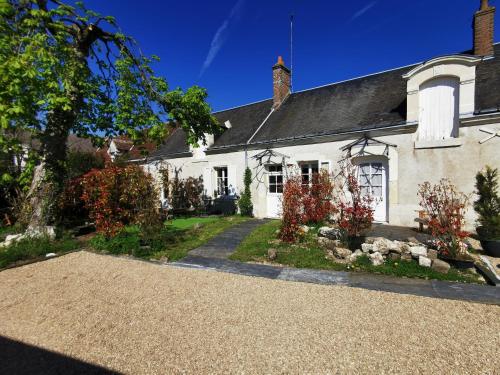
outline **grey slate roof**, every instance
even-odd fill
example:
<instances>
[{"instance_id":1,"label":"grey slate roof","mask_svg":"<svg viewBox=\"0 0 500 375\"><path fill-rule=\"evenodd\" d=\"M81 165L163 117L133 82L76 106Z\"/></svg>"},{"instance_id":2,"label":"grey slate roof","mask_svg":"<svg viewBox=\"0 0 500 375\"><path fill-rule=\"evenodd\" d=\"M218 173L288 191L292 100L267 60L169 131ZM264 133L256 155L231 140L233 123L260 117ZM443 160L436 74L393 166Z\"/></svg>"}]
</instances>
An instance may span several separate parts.
<instances>
[{"instance_id":1,"label":"grey slate roof","mask_svg":"<svg viewBox=\"0 0 500 375\"><path fill-rule=\"evenodd\" d=\"M178 128L172 132L161 146L157 150L152 152L150 156L152 159L164 157L170 157L168 158L189 156L191 155L186 136L185 132L182 129Z\"/></svg>"},{"instance_id":2,"label":"grey slate roof","mask_svg":"<svg viewBox=\"0 0 500 375\"><path fill-rule=\"evenodd\" d=\"M406 82L401 76L419 64L409 66L324 86L291 94L281 106L269 118L252 140L251 144L271 143L281 140L289 140L333 134L369 131L399 125L403 127L406 123ZM207 152L216 152L230 148L242 148L255 132L269 113L273 102L271 98L263 101L214 113L221 124L229 120L233 126L216 137L215 142ZM495 110L500 111L500 44L495 44L495 57L482 62L477 66L476 89L476 113ZM177 130L154 155L158 156L181 155L189 151L182 130Z\"/></svg>"}]
</instances>

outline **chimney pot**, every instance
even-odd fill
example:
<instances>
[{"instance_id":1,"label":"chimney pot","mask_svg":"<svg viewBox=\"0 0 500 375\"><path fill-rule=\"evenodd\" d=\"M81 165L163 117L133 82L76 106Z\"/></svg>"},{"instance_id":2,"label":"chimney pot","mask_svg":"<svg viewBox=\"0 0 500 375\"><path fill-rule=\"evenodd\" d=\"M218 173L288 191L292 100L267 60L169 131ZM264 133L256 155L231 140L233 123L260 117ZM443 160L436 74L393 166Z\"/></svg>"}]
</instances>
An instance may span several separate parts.
<instances>
[{"instance_id":1,"label":"chimney pot","mask_svg":"<svg viewBox=\"0 0 500 375\"><path fill-rule=\"evenodd\" d=\"M490 7L489 6L488 0L481 0L481 3L480 10L484 10Z\"/></svg>"},{"instance_id":2,"label":"chimney pot","mask_svg":"<svg viewBox=\"0 0 500 375\"><path fill-rule=\"evenodd\" d=\"M273 108L278 108L290 93L290 89L291 73L289 69L285 65L282 56L279 56L277 62L273 67Z\"/></svg>"}]
</instances>

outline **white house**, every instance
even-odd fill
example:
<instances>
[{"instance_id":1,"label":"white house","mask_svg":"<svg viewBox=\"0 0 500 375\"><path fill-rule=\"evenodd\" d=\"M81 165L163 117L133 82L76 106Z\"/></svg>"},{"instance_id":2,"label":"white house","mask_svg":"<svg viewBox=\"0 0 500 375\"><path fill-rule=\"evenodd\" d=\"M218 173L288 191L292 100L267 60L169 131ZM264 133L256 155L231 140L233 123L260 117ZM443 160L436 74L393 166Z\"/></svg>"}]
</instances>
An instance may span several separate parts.
<instances>
[{"instance_id":1,"label":"white house","mask_svg":"<svg viewBox=\"0 0 500 375\"><path fill-rule=\"evenodd\" d=\"M277 217L280 213L280 200L287 171L294 167L300 170L305 180L320 169L335 170L340 159L349 158L358 168L360 182L364 191L376 197L375 220L398 225L412 225L418 208L417 185L425 181L435 182L447 176L466 193L474 192L475 173L486 165L500 168L500 45L493 42L494 9L484 0L474 16L474 45L472 50L454 55L435 57L425 62L301 91L290 93L290 71L280 58L273 68L273 98L214 113L225 129L222 134L210 137L208 145L196 149L188 148L183 130L176 130L157 151L147 159L147 167L154 175L160 163L166 163L178 170L181 176L203 177L205 192L210 196L237 194L243 190L243 174L246 166L251 168L254 178L252 185L254 213L257 217ZM469 219L473 219L473 210L469 210Z\"/></svg>"}]
</instances>

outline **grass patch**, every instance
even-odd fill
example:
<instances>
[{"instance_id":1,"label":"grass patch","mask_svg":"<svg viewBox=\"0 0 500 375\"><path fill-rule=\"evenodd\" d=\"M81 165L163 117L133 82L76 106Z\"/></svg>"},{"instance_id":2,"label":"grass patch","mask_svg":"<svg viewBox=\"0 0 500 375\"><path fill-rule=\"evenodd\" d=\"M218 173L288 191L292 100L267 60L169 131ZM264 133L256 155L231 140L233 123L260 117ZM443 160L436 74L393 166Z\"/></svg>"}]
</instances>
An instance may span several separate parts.
<instances>
[{"instance_id":1,"label":"grass patch","mask_svg":"<svg viewBox=\"0 0 500 375\"><path fill-rule=\"evenodd\" d=\"M382 266L373 266L367 256L362 256L354 263L350 265L335 262L325 257L325 250L318 246L315 237L318 228L312 229L305 237L302 242L295 244L285 244L276 240L276 232L280 226L280 221L276 220L258 227L244 240L230 257L230 259L245 262L269 262L267 255L268 249L273 248L277 250L276 263L298 268L304 268L376 273L393 276L402 277L430 279L464 282L479 282L477 276L471 273L461 272L456 269L451 268L448 274L441 274L429 268L420 266L415 260L410 262L387 260Z\"/></svg>"},{"instance_id":2,"label":"grass patch","mask_svg":"<svg viewBox=\"0 0 500 375\"><path fill-rule=\"evenodd\" d=\"M169 228L184 230L182 229L188 229L196 225L200 225L215 222L217 222L220 218L216 216L212 216L208 217L199 217L181 218L175 219L165 224Z\"/></svg>"},{"instance_id":3,"label":"grass patch","mask_svg":"<svg viewBox=\"0 0 500 375\"><path fill-rule=\"evenodd\" d=\"M174 261L185 257L189 251L202 245L214 237L230 227L248 220L248 218L237 216L232 216L228 217L215 217L201 218L175 219L171 222L166 223L162 229L151 233L142 233L138 227L134 226L130 226L113 238L107 239L101 235L95 236L90 242L91 247L98 251L114 254L126 254L141 258L152 259L159 259L163 257L167 257L169 261Z\"/></svg>"},{"instance_id":4,"label":"grass patch","mask_svg":"<svg viewBox=\"0 0 500 375\"><path fill-rule=\"evenodd\" d=\"M54 253L58 254L63 253L77 249L79 245L77 241L67 236L65 236L60 239L52 240L46 237L34 238L28 238L15 242L7 247L0 248L0 269L6 267L15 263L34 259L45 256L48 253Z\"/></svg>"}]
</instances>

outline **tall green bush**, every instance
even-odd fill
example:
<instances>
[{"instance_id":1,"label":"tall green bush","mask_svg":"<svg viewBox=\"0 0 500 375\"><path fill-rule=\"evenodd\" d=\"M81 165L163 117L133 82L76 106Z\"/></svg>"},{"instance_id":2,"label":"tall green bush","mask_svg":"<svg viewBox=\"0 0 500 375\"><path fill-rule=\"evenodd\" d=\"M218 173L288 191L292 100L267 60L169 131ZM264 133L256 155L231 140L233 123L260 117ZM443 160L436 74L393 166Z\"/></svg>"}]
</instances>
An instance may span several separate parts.
<instances>
[{"instance_id":1,"label":"tall green bush","mask_svg":"<svg viewBox=\"0 0 500 375\"><path fill-rule=\"evenodd\" d=\"M244 216L253 216L253 206L251 198L251 194L250 187L252 179L252 174L250 168L247 167L244 174L244 187L245 185L244 191L239 200L238 203L241 215Z\"/></svg>"},{"instance_id":2,"label":"tall green bush","mask_svg":"<svg viewBox=\"0 0 500 375\"><path fill-rule=\"evenodd\" d=\"M478 222L481 227L479 235L487 237L490 239L500 239L500 197L498 191L498 170L487 166L484 171L478 172L476 176L476 187L478 198L474 203L474 208L478 215Z\"/></svg>"}]
</instances>

